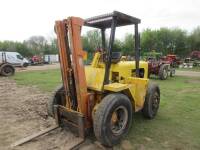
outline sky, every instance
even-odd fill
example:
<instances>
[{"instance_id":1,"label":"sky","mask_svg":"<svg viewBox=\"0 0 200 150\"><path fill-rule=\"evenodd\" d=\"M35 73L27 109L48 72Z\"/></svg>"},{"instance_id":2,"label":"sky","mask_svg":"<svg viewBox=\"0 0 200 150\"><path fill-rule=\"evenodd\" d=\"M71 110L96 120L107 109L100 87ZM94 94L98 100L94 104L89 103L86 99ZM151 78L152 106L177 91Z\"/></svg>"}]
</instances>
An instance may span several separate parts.
<instances>
[{"instance_id":1,"label":"sky","mask_svg":"<svg viewBox=\"0 0 200 150\"><path fill-rule=\"evenodd\" d=\"M166 27L173 28L178 27L189 31L189 32L200 24L200 0L0 0L0 41L8 40L19 41L27 40L31 36L36 35L40 35L44 36L48 38L55 36L53 31L55 20L63 19L69 16L74 16L83 18L88 18L97 15L99 15L111 12L114 10L120 11L122 12L141 19L141 23L139 27L140 31L141 31L147 28L156 29L162 27ZM117 29L116 37L122 37L126 33L134 32L134 28L128 27Z\"/></svg>"}]
</instances>

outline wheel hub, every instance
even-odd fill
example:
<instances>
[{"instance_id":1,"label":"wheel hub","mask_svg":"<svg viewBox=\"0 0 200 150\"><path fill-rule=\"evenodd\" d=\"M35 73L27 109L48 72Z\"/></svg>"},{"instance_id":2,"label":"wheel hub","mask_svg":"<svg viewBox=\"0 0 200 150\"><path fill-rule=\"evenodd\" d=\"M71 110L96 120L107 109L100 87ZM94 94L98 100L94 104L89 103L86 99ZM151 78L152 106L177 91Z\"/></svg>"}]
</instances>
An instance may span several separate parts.
<instances>
[{"instance_id":1,"label":"wheel hub","mask_svg":"<svg viewBox=\"0 0 200 150\"><path fill-rule=\"evenodd\" d=\"M4 73L8 73L12 72L11 68L10 67L6 67L4 71L6 72Z\"/></svg>"},{"instance_id":2,"label":"wheel hub","mask_svg":"<svg viewBox=\"0 0 200 150\"><path fill-rule=\"evenodd\" d=\"M152 104L152 109L154 113L156 112L159 106L159 97L157 93L155 93L154 96Z\"/></svg>"},{"instance_id":3,"label":"wheel hub","mask_svg":"<svg viewBox=\"0 0 200 150\"><path fill-rule=\"evenodd\" d=\"M119 108L118 106L112 114L111 121L111 130L113 133L113 134L117 135L121 134L126 127L128 120L128 113L127 109L123 106L119 106Z\"/></svg>"},{"instance_id":4,"label":"wheel hub","mask_svg":"<svg viewBox=\"0 0 200 150\"><path fill-rule=\"evenodd\" d=\"M165 68L163 71L163 72L165 79L167 76L167 72Z\"/></svg>"}]
</instances>

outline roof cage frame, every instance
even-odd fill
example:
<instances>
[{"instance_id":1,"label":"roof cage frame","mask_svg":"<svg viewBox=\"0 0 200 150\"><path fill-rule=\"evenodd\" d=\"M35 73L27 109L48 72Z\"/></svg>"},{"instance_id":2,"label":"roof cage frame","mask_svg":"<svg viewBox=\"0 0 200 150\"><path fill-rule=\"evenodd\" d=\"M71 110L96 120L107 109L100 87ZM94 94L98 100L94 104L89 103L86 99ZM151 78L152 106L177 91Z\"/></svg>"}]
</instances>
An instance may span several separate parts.
<instances>
[{"instance_id":1,"label":"roof cage frame","mask_svg":"<svg viewBox=\"0 0 200 150\"><path fill-rule=\"evenodd\" d=\"M111 59L113 48L113 47L115 36L116 27L124 26L129 25L135 25L135 32L134 30L135 36L135 59L136 73L136 77L139 77L139 69L140 51L140 37L138 31L138 24L141 23L141 20L135 17L130 16L126 14L116 11L112 11L114 12L110 13L93 17L89 18L84 20L84 25L87 26L96 28L101 29L102 41L102 47L104 51L106 51L105 68L105 74L104 81L104 85L109 84L109 78L111 63ZM108 48L106 49L105 38L105 31L107 28L111 28L110 39L109 38Z\"/></svg>"},{"instance_id":2,"label":"roof cage frame","mask_svg":"<svg viewBox=\"0 0 200 150\"><path fill-rule=\"evenodd\" d=\"M85 26L88 26L97 28L102 29L111 28L113 18L116 18L117 22L116 27L121 26L131 25L135 24L139 24L141 21L141 20L135 17L130 16L123 13L116 11L114 11L111 13L106 14L93 17L86 19L85 20Z\"/></svg>"}]
</instances>

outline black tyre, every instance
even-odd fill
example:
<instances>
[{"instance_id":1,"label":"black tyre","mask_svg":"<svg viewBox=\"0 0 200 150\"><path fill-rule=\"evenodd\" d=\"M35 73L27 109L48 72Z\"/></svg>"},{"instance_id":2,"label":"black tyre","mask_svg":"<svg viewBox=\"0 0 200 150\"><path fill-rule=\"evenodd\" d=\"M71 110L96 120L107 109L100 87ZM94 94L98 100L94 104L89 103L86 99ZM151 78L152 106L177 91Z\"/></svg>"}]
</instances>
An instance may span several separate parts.
<instances>
[{"instance_id":1,"label":"black tyre","mask_svg":"<svg viewBox=\"0 0 200 150\"><path fill-rule=\"evenodd\" d=\"M172 68L170 71L170 77L174 77L175 75L175 68Z\"/></svg>"},{"instance_id":2,"label":"black tyre","mask_svg":"<svg viewBox=\"0 0 200 150\"><path fill-rule=\"evenodd\" d=\"M64 90L63 86L59 86L55 91L53 94L52 98L50 98L47 104L47 109L48 115L54 118L54 105L65 105L64 102Z\"/></svg>"},{"instance_id":3,"label":"black tyre","mask_svg":"<svg viewBox=\"0 0 200 150\"><path fill-rule=\"evenodd\" d=\"M164 64L162 65L161 65L159 70L159 74L158 74L160 79L162 80L166 80L168 76L168 66Z\"/></svg>"},{"instance_id":4,"label":"black tyre","mask_svg":"<svg viewBox=\"0 0 200 150\"><path fill-rule=\"evenodd\" d=\"M28 67L29 64L28 63L24 63L23 66L24 67Z\"/></svg>"},{"instance_id":5,"label":"black tyre","mask_svg":"<svg viewBox=\"0 0 200 150\"><path fill-rule=\"evenodd\" d=\"M0 74L3 76L11 76L15 74L15 68L10 64L3 64L0 68Z\"/></svg>"},{"instance_id":6,"label":"black tyre","mask_svg":"<svg viewBox=\"0 0 200 150\"><path fill-rule=\"evenodd\" d=\"M118 143L124 135L126 135L131 125L132 121L132 105L129 99L126 95L117 93L115 94L110 94L103 98L103 99L100 103L96 111L93 116L93 124L94 132L96 137L103 145L111 147L112 146Z\"/></svg>"},{"instance_id":7,"label":"black tyre","mask_svg":"<svg viewBox=\"0 0 200 150\"><path fill-rule=\"evenodd\" d=\"M144 116L145 117L149 119L153 119L156 115L159 108L160 100L160 91L159 87L155 84L149 84L147 91L147 94L146 94L144 106L142 111Z\"/></svg>"}]
</instances>

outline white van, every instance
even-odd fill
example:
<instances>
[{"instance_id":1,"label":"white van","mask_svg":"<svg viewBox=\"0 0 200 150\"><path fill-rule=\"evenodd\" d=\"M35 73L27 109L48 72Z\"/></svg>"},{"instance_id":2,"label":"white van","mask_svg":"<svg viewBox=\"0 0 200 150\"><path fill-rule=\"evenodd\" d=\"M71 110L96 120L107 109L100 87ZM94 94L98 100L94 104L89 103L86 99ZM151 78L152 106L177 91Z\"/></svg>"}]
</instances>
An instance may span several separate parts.
<instances>
[{"instance_id":1,"label":"white van","mask_svg":"<svg viewBox=\"0 0 200 150\"><path fill-rule=\"evenodd\" d=\"M27 67L29 63L27 59L22 56L22 55L17 52L8 52L0 51L0 63L4 63L2 62L5 61L8 63L13 64L11 65L16 66L23 67L21 66L26 67Z\"/></svg>"},{"instance_id":2,"label":"white van","mask_svg":"<svg viewBox=\"0 0 200 150\"><path fill-rule=\"evenodd\" d=\"M53 55L44 55L44 63L51 64L51 63L55 63L59 62L59 55L57 54Z\"/></svg>"}]
</instances>

